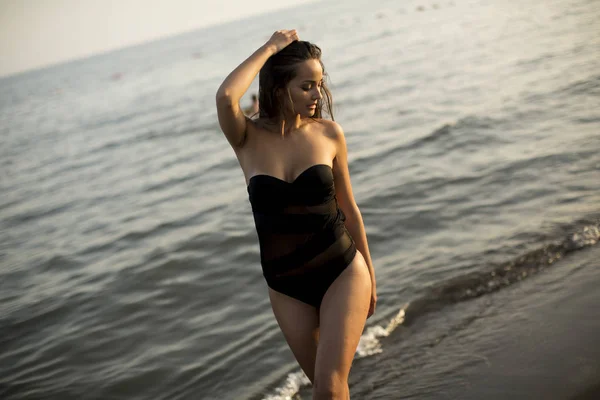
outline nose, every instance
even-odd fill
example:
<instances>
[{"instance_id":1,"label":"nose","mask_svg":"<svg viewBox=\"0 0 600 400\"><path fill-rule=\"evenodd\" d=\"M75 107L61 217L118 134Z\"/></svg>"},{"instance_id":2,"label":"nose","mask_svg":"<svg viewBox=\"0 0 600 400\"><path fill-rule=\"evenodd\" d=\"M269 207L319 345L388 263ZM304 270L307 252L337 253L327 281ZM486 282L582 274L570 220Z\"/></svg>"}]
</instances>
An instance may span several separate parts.
<instances>
[{"instance_id":1,"label":"nose","mask_svg":"<svg viewBox=\"0 0 600 400\"><path fill-rule=\"evenodd\" d=\"M312 98L315 100L320 100L322 97L321 89L317 86L315 86L315 90L314 90Z\"/></svg>"}]
</instances>

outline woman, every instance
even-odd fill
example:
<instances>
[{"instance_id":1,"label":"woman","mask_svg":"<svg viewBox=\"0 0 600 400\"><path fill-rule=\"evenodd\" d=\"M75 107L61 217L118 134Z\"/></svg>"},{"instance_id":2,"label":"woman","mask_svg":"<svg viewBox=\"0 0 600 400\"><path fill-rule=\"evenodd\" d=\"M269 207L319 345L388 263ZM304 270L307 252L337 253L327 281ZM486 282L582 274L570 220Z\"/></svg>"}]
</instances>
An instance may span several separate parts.
<instances>
[{"instance_id":1,"label":"woman","mask_svg":"<svg viewBox=\"0 0 600 400\"><path fill-rule=\"evenodd\" d=\"M282 30L274 33L270 39L232 72L221 85L216 96L219 122L223 132L234 150L244 174L258 234L263 272L268 285L271 304L277 321L296 359L313 385L313 399L349 399L348 378L351 365L366 319L374 313L377 298L374 273L361 214L353 197L347 162L347 151L343 130L337 123L321 118L324 105L331 116L331 97L323 81L325 74L318 46L300 41L295 30ZM246 117L238 103L259 71L259 117L253 120Z\"/></svg>"}]
</instances>

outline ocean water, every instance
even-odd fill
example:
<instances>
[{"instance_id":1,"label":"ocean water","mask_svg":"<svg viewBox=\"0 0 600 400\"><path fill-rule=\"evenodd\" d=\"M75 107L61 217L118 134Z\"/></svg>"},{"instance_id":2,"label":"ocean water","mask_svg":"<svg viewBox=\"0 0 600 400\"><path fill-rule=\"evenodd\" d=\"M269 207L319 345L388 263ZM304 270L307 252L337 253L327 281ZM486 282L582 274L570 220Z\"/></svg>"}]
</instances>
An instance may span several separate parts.
<instances>
[{"instance_id":1,"label":"ocean water","mask_svg":"<svg viewBox=\"0 0 600 400\"><path fill-rule=\"evenodd\" d=\"M600 98L600 2L593 0L471 1L334 1L292 8L40 70L0 79L0 399L309 399L311 394L272 316L259 263L258 245L243 175L217 123L214 95L223 78L279 28L298 28L301 37L321 46L336 109L335 116L346 132L353 189L363 216L378 280L379 310L367 323L350 378L352 399L442 398L561 399L580 394L600 381L600 356L589 343L600 344L597 285L600 281Z\"/></svg>"}]
</instances>

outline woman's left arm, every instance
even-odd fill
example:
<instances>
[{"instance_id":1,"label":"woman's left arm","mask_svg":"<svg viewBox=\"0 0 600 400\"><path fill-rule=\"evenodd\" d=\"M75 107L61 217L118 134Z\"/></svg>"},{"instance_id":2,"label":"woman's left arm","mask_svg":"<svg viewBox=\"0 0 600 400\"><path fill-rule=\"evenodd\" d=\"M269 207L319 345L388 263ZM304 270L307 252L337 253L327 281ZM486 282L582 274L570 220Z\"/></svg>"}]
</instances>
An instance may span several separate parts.
<instances>
[{"instance_id":1,"label":"woman's left arm","mask_svg":"<svg viewBox=\"0 0 600 400\"><path fill-rule=\"evenodd\" d=\"M367 238L361 213L355 201L351 185L347 156L347 149L345 137L343 130L339 124L329 121L332 126L332 135L335 141L336 147L336 154L333 167L335 187L339 206L346 217L345 226L354 240L357 248L363 256L366 262L371 278L372 291L370 308L368 316L370 316L374 313L377 299L375 274L368 246Z\"/></svg>"}]
</instances>

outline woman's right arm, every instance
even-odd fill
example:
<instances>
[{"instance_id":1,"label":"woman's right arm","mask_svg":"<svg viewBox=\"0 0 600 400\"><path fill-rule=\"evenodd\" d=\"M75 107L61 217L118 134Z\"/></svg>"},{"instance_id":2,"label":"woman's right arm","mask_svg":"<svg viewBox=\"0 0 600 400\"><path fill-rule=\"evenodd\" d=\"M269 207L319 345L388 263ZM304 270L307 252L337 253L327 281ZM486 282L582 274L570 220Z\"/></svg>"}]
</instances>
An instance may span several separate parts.
<instances>
[{"instance_id":1,"label":"woman's right arm","mask_svg":"<svg viewBox=\"0 0 600 400\"><path fill-rule=\"evenodd\" d=\"M246 118L238 103L268 58L298 38L297 34L295 30L282 30L274 33L267 43L254 52L251 56L230 73L218 89L216 96L216 101L218 114L218 118L221 128L232 147L237 148L242 147L245 141L246 129L247 125Z\"/></svg>"}]
</instances>

